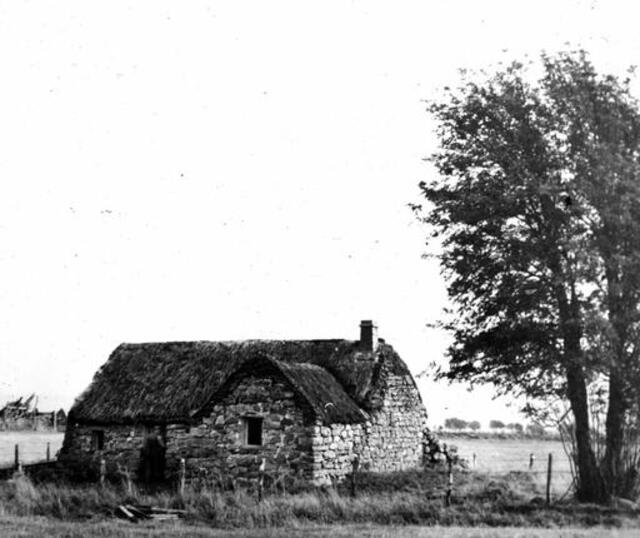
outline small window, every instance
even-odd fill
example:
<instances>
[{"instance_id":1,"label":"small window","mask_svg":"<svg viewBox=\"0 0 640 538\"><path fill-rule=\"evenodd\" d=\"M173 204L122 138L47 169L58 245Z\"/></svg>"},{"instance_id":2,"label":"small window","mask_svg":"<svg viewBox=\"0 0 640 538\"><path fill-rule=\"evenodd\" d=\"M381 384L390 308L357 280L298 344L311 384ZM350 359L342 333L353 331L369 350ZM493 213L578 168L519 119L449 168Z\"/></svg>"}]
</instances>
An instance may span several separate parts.
<instances>
[{"instance_id":1,"label":"small window","mask_svg":"<svg viewBox=\"0 0 640 538\"><path fill-rule=\"evenodd\" d=\"M104 449L104 430L93 430L92 433L91 443L93 451L102 450Z\"/></svg>"},{"instance_id":2,"label":"small window","mask_svg":"<svg viewBox=\"0 0 640 538\"><path fill-rule=\"evenodd\" d=\"M245 437L247 445L258 446L262 446L262 425L263 419L259 417L247 417L244 419L245 429Z\"/></svg>"}]
</instances>

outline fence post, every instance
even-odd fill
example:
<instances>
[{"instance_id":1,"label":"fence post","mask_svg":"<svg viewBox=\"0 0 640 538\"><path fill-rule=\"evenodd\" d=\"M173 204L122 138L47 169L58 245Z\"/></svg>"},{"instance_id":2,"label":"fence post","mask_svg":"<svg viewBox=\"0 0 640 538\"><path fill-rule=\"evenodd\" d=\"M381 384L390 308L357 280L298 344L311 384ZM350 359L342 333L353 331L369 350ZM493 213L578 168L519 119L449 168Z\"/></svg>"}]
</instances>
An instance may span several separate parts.
<instances>
[{"instance_id":1,"label":"fence post","mask_svg":"<svg viewBox=\"0 0 640 538\"><path fill-rule=\"evenodd\" d=\"M20 465L19 449L19 445L16 443L14 447L14 465L16 469L18 469Z\"/></svg>"},{"instance_id":2,"label":"fence post","mask_svg":"<svg viewBox=\"0 0 640 538\"><path fill-rule=\"evenodd\" d=\"M535 455L532 453L530 453L529 462L529 470L532 470L535 462Z\"/></svg>"},{"instance_id":3,"label":"fence post","mask_svg":"<svg viewBox=\"0 0 640 538\"><path fill-rule=\"evenodd\" d=\"M547 479L546 486L546 504L550 506L551 494L552 469L553 456L551 452L550 454L549 452L548 459Z\"/></svg>"},{"instance_id":4,"label":"fence post","mask_svg":"<svg viewBox=\"0 0 640 538\"><path fill-rule=\"evenodd\" d=\"M477 460L477 456L475 452L474 451L472 458L472 468L475 469L476 467Z\"/></svg>"},{"instance_id":5,"label":"fence post","mask_svg":"<svg viewBox=\"0 0 640 538\"><path fill-rule=\"evenodd\" d=\"M352 462L351 485L350 483L351 489L351 496L356 498L357 490L357 474L359 466L359 459L357 456L353 458Z\"/></svg>"},{"instance_id":6,"label":"fence post","mask_svg":"<svg viewBox=\"0 0 640 538\"><path fill-rule=\"evenodd\" d=\"M131 473L129 472L129 468L125 466L124 469L124 477L125 475L127 493L130 497L133 493L133 487L131 477Z\"/></svg>"},{"instance_id":7,"label":"fence post","mask_svg":"<svg viewBox=\"0 0 640 538\"><path fill-rule=\"evenodd\" d=\"M447 476L447 487L445 495L445 506L449 507L451 503L451 499L453 484L453 459L450 455L446 444L443 444L443 448L442 451L445 455L448 469Z\"/></svg>"},{"instance_id":8,"label":"fence post","mask_svg":"<svg viewBox=\"0 0 640 538\"><path fill-rule=\"evenodd\" d=\"M99 465L99 483L101 487L103 487L105 483L106 471L106 463L104 458L101 458Z\"/></svg>"},{"instance_id":9,"label":"fence post","mask_svg":"<svg viewBox=\"0 0 640 538\"><path fill-rule=\"evenodd\" d=\"M265 457L264 459L263 457L261 463L259 467L258 482L258 501L261 502L263 498L264 478L266 463Z\"/></svg>"},{"instance_id":10,"label":"fence post","mask_svg":"<svg viewBox=\"0 0 640 538\"><path fill-rule=\"evenodd\" d=\"M448 459L448 472L447 487L445 499L445 504L448 508L451 504L451 499L453 483L453 469L452 460Z\"/></svg>"},{"instance_id":11,"label":"fence post","mask_svg":"<svg viewBox=\"0 0 640 538\"><path fill-rule=\"evenodd\" d=\"M180 458L179 475L179 492L181 496L184 495L185 484L186 478L186 462L184 458Z\"/></svg>"},{"instance_id":12,"label":"fence post","mask_svg":"<svg viewBox=\"0 0 640 538\"><path fill-rule=\"evenodd\" d=\"M50 442L47 442L46 449L46 461L49 462L50 460Z\"/></svg>"}]
</instances>

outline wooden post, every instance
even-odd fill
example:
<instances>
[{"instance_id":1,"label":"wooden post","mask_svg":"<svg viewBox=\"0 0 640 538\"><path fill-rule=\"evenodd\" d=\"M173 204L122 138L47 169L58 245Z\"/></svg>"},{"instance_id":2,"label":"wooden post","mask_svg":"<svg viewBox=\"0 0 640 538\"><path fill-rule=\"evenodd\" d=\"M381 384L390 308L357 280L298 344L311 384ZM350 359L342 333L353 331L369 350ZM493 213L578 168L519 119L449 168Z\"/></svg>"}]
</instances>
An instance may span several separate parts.
<instances>
[{"instance_id":1,"label":"wooden post","mask_svg":"<svg viewBox=\"0 0 640 538\"><path fill-rule=\"evenodd\" d=\"M474 469L476 468L477 460L477 456L475 452L474 452L472 456L472 468Z\"/></svg>"},{"instance_id":2,"label":"wooden post","mask_svg":"<svg viewBox=\"0 0 640 538\"><path fill-rule=\"evenodd\" d=\"M119 462L117 465L116 473L121 477L122 483L128 495L131 496L133 493L132 487L132 483L129 472L127 467L122 467Z\"/></svg>"},{"instance_id":3,"label":"wooden post","mask_svg":"<svg viewBox=\"0 0 640 538\"><path fill-rule=\"evenodd\" d=\"M57 432L57 412L55 411L53 411L53 416L52 420L53 430L55 432Z\"/></svg>"},{"instance_id":4,"label":"wooden post","mask_svg":"<svg viewBox=\"0 0 640 538\"><path fill-rule=\"evenodd\" d=\"M131 476L127 466L124 469L124 478L125 476L127 494L130 496L133 494L133 490Z\"/></svg>"},{"instance_id":5,"label":"wooden post","mask_svg":"<svg viewBox=\"0 0 640 538\"><path fill-rule=\"evenodd\" d=\"M14 447L14 465L16 469L18 469L20 465L19 449L19 445L16 443Z\"/></svg>"},{"instance_id":6,"label":"wooden post","mask_svg":"<svg viewBox=\"0 0 640 538\"><path fill-rule=\"evenodd\" d=\"M532 470L535 462L535 457L533 453L530 453L529 462L529 470Z\"/></svg>"},{"instance_id":7,"label":"wooden post","mask_svg":"<svg viewBox=\"0 0 640 538\"><path fill-rule=\"evenodd\" d=\"M179 493L181 496L184 495L185 484L186 480L186 462L184 458L180 458L179 473Z\"/></svg>"},{"instance_id":8,"label":"wooden post","mask_svg":"<svg viewBox=\"0 0 640 538\"><path fill-rule=\"evenodd\" d=\"M351 489L351 496L355 498L357 494L357 474L359 466L359 459L357 456L353 458L352 462L351 485L350 483Z\"/></svg>"},{"instance_id":9,"label":"wooden post","mask_svg":"<svg viewBox=\"0 0 640 538\"><path fill-rule=\"evenodd\" d=\"M101 487L103 487L105 483L106 471L106 463L104 458L101 458L99 466L99 483Z\"/></svg>"},{"instance_id":10,"label":"wooden post","mask_svg":"<svg viewBox=\"0 0 640 538\"><path fill-rule=\"evenodd\" d=\"M446 458L447 465L448 469L447 476L447 487L445 495L445 506L449 507L451 503L451 499L453 484L453 459L450 455L446 444L443 444L443 448L442 450Z\"/></svg>"},{"instance_id":11,"label":"wooden post","mask_svg":"<svg viewBox=\"0 0 640 538\"><path fill-rule=\"evenodd\" d=\"M550 506L551 494L552 469L553 458L552 453L549 453L548 458L547 480L546 487L546 504Z\"/></svg>"},{"instance_id":12,"label":"wooden post","mask_svg":"<svg viewBox=\"0 0 640 538\"><path fill-rule=\"evenodd\" d=\"M259 467L258 482L258 501L261 502L263 498L264 478L265 469L266 465L266 461L263 457L261 463Z\"/></svg>"},{"instance_id":13,"label":"wooden post","mask_svg":"<svg viewBox=\"0 0 640 538\"><path fill-rule=\"evenodd\" d=\"M46 461L49 462L50 460L50 442L47 442L46 449Z\"/></svg>"},{"instance_id":14,"label":"wooden post","mask_svg":"<svg viewBox=\"0 0 640 538\"><path fill-rule=\"evenodd\" d=\"M35 404L33 410L32 418L33 422L33 430L36 431L37 429L37 410L38 398L36 395Z\"/></svg>"},{"instance_id":15,"label":"wooden post","mask_svg":"<svg viewBox=\"0 0 640 538\"><path fill-rule=\"evenodd\" d=\"M445 498L445 506L449 507L451 504L451 499L453 484L453 469L452 460L447 456L448 464L448 469L447 488Z\"/></svg>"}]
</instances>

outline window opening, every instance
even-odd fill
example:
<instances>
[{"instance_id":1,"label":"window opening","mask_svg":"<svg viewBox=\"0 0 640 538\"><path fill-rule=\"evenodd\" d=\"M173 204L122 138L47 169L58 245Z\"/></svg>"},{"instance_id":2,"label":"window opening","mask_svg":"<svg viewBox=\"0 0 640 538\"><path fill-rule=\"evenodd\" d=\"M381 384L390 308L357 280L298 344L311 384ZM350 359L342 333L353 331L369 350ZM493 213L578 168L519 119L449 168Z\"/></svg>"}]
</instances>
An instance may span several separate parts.
<instances>
[{"instance_id":1,"label":"window opening","mask_svg":"<svg viewBox=\"0 0 640 538\"><path fill-rule=\"evenodd\" d=\"M246 444L249 445L258 446L262 445L262 431L263 419L259 417L247 417L243 420L245 421L246 435Z\"/></svg>"}]
</instances>

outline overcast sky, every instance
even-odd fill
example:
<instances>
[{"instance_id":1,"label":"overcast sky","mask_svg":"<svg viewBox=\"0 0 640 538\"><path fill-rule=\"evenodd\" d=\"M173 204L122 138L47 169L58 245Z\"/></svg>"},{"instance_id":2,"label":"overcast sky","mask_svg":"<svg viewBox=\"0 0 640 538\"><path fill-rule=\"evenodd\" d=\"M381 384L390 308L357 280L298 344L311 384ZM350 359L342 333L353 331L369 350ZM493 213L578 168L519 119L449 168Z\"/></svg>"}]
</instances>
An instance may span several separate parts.
<instances>
[{"instance_id":1,"label":"overcast sky","mask_svg":"<svg viewBox=\"0 0 640 538\"><path fill-rule=\"evenodd\" d=\"M424 101L456 81L458 67L478 68L563 47L566 42L587 48L600 68L617 72L640 60L640 36L634 2L557 1L515 2L232 1L226 2L20 1L0 0L0 358L2 399L37 391L42 410L71 404L115 346L124 341L269 338L357 338L360 319L375 318L382 336L399 351L415 374L442 357L447 337L425 327L437 319L445 302L444 285L435 262L422 259L425 235L406 205L418 201L418 183L432 173L422 159L435 149ZM492 400L490 388L472 392L423 380L419 382L434 426L448 416L486 420L515 418L515 410Z\"/></svg>"}]
</instances>

